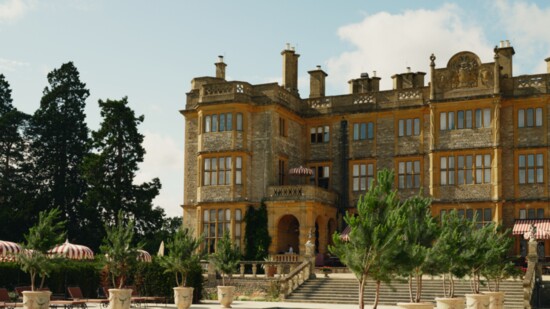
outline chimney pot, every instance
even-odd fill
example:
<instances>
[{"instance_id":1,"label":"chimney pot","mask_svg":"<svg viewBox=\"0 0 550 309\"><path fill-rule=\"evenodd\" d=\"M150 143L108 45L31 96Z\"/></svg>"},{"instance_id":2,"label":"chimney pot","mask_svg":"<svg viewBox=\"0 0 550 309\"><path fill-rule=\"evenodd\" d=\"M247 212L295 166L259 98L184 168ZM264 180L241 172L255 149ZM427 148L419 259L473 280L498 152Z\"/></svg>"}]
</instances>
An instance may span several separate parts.
<instances>
[{"instance_id":1,"label":"chimney pot","mask_svg":"<svg viewBox=\"0 0 550 309\"><path fill-rule=\"evenodd\" d=\"M317 70L321 70L321 65L318 65L316 66Z\"/></svg>"},{"instance_id":2,"label":"chimney pot","mask_svg":"<svg viewBox=\"0 0 550 309\"><path fill-rule=\"evenodd\" d=\"M373 73L373 77L376 77L376 70L374 70Z\"/></svg>"},{"instance_id":3,"label":"chimney pot","mask_svg":"<svg viewBox=\"0 0 550 309\"><path fill-rule=\"evenodd\" d=\"M410 67L406 67L407 71L407 73L410 73L411 72L411 68Z\"/></svg>"},{"instance_id":4,"label":"chimney pot","mask_svg":"<svg viewBox=\"0 0 550 309\"><path fill-rule=\"evenodd\" d=\"M286 50L290 50L290 43L286 43Z\"/></svg>"},{"instance_id":5,"label":"chimney pot","mask_svg":"<svg viewBox=\"0 0 550 309\"><path fill-rule=\"evenodd\" d=\"M219 55L218 58L219 63L223 63L223 58L225 58L221 55Z\"/></svg>"}]
</instances>

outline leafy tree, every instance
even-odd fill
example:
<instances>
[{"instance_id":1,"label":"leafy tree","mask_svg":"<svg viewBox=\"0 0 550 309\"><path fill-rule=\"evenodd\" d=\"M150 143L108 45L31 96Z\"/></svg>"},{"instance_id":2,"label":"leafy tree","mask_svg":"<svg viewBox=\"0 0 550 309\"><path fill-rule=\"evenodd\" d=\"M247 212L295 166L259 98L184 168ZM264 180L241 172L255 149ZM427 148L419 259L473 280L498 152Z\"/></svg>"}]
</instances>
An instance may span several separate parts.
<instances>
[{"instance_id":1,"label":"leafy tree","mask_svg":"<svg viewBox=\"0 0 550 309\"><path fill-rule=\"evenodd\" d=\"M39 108L32 117L28 132L31 138L31 155L33 167L33 176L38 186L35 205L44 209L59 208L67 220L68 235L73 239L84 240L80 223L89 220L98 220L97 216L83 217L80 207L86 192L87 185L82 176L82 165L84 158L89 153L89 132L85 119L84 109L89 92L84 83L80 81L79 72L71 61L50 72L47 76L49 86L44 89Z\"/></svg>"},{"instance_id":2,"label":"leafy tree","mask_svg":"<svg viewBox=\"0 0 550 309\"><path fill-rule=\"evenodd\" d=\"M29 227L24 223L29 222L29 206L32 205L29 201L32 196L31 184L28 180L28 169L25 163L25 157L27 153L27 147L24 132L28 124L29 116L19 111L12 105L12 101L10 85L6 80L4 75L0 74L0 234L2 239L7 239L15 241L21 241L24 233Z\"/></svg>"},{"instance_id":3,"label":"leafy tree","mask_svg":"<svg viewBox=\"0 0 550 309\"><path fill-rule=\"evenodd\" d=\"M167 242L168 255L159 257L159 263L166 269L165 273L173 273L175 276L177 286L181 287L185 287L187 283L187 277L190 272L199 265L200 268L200 260L201 256L197 251L203 241L202 238L197 239L193 237L193 233L188 229L181 228L175 233L174 238Z\"/></svg>"},{"instance_id":4,"label":"leafy tree","mask_svg":"<svg viewBox=\"0 0 550 309\"><path fill-rule=\"evenodd\" d=\"M348 267L354 274L359 283L359 309L364 308L364 290L368 276L372 276L378 281L376 297L378 300L379 282L389 280L383 273L386 270L390 269L393 258L398 253L400 241L399 240L398 229L404 222L399 213L399 203L396 190L392 190L394 175L392 171L382 170L377 173L377 182L371 186L366 194L360 197L357 207L357 216L347 212L343 220L352 228L349 234L349 240L343 241L338 233L333 234L333 245L328 247L331 253L339 257L340 261ZM373 307L376 308L376 302Z\"/></svg>"},{"instance_id":5,"label":"leafy tree","mask_svg":"<svg viewBox=\"0 0 550 309\"><path fill-rule=\"evenodd\" d=\"M48 256L47 251L56 245L62 243L66 235L64 231L65 225L65 221L59 221L61 213L59 209L55 208L48 211L43 211L39 213L39 219L37 224L30 228L29 232L25 235L26 243L22 246L26 250L18 255L18 261L23 271L29 273L31 281L31 289L35 291L35 279L38 274L41 278L41 282L39 288L43 287L45 278L49 275L53 268L54 259Z\"/></svg>"},{"instance_id":6,"label":"leafy tree","mask_svg":"<svg viewBox=\"0 0 550 309\"><path fill-rule=\"evenodd\" d=\"M97 211L97 215L105 222L119 223L116 215L119 211L123 211L134 218L136 233L142 237L150 235L154 231L161 227L164 213L162 209L152 207L152 201L158 194L161 187L159 179L155 177L152 181L138 185L134 184L135 175L138 170L138 164L143 161L145 151L142 145L144 136L138 132L138 125L144 120L143 116L136 117L134 112L128 105L128 101L126 97L120 100L113 100L99 101L103 120L98 131L92 132L94 152L85 159L85 177L89 185L89 190L85 203L86 207L90 212ZM93 225L89 228L98 228Z\"/></svg>"},{"instance_id":7,"label":"leafy tree","mask_svg":"<svg viewBox=\"0 0 550 309\"><path fill-rule=\"evenodd\" d=\"M230 283L232 274L235 270L240 262L241 254L239 249L234 246L231 242L229 235L226 231L221 239L218 240L216 244L216 252L210 255L210 262L213 263L216 269L221 272L222 276L222 285L226 286L225 285L225 275L227 275Z\"/></svg>"},{"instance_id":8,"label":"leafy tree","mask_svg":"<svg viewBox=\"0 0 550 309\"><path fill-rule=\"evenodd\" d=\"M271 243L271 238L269 235L268 227L267 209L265 204L262 200L260 207L256 210L253 206L249 206L246 212L244 219L246 224L245 233L245 260L261 261L268 256L268 249Z\"/></svg>"},{"instance_id":9,"label":"leafy tree","mask_svg":"<svg viewBox=\"0 0 550 309\"><path fill-rule=\"evenodd\" d=\"M111 276L113 287L121 288L125 286L126 279L130 271L134 268L137 263L138 252L136 247L132 246L134 235L134 220L127 217L123 211L119 211L116 222L105 226L106 235L101 246L102 255L100 257L106 265Z\"/></svg>"},{"instance_id":10,"label":"leafy tree","mask_svg":"<svg viewBox=\"0 0 550 309\"><path fill-rule=\"evenodd\" d=\"M427 263L427 259L431 252L432 246L438 235L438 226L430 211L431 199L422 196L422 191L420 193L406 200L402 205L400 210L407 223L402 226L401 232L403 236L403 240L401 244L401 251L398 258L399 267L399 271L408 275L410 301L417 303L421 301L422 285L422 278L424 273L433 273ZM412 283L415 280L416 289L413 297Z\"/></svg>"}]
</instances>

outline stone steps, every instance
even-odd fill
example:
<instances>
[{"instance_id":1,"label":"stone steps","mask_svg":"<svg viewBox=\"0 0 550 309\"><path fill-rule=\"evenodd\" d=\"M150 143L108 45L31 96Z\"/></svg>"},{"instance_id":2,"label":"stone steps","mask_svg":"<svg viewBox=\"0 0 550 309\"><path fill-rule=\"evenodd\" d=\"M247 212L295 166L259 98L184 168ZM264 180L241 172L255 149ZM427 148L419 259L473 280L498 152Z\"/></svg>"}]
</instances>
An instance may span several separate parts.
<instances>
[{"instance_id":1,"label":"stone steps","mask_svg":"<svg viewBox=\"0 0 550 309\"><path fill-rule=\"evenodd\" d=\"M337 303L346 304L356 304L358 299L358 285L357 280L353 279L337 278L329 278L319 277L307 281L290 295L288 296L287 301L292 302ZM405 282L392 282L390 286L382 284L380 288L380 295L379 304L384 305L394 305L398 302L409 302L409 297L408 284ZM506 292L505 303L505 308L523 308L523 293L522 282L518 280L514 281L511 280L501 283L500 291ZM439 279L423 279L422 300L434 302L435 297L442 297L442 281ZM471 293L469 282L465 280L455 281L455 296L462 297L466 294ZM373 303L375 292L375 281L368 281L364 294L366 303Z\"/></svg>"}]
</instances>

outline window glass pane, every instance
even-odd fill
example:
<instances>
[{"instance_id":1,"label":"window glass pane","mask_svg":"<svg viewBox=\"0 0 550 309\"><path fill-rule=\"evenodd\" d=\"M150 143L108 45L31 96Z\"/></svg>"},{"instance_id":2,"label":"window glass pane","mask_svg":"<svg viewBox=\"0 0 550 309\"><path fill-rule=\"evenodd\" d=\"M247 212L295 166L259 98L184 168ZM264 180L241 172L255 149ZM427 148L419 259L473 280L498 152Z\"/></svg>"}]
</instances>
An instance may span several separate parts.
<instances>
[{"instance_id":1,"label":"window glass pane","mask_svg":"<svg viewBox=\"0 0 550 309\"><path fill-rule=\"evenodd\" d=\"M360 178L356 177L354 178L353 179L353 191L358 191L359 189L359 179Z\"/></svg>"},{"instance_id":2,"label":"window glass pane","mask_svg":"<svg viewBox=\"0 0 550 309\"><path fill-rule=\"evenodd\" d=\"M413 170L412 167L413 166L411 161L407 162L406 163L406 171L408 174L412 173Z\"/></svg>"},{"instance_id":3,"label":"window glass pane","mask_svg":"<svg viewBox=\"0 0 550 309\"><path fill-rule=\"evenodd\" d=\"M420 186L420 176L419 174L415 174L414 177L414 188L419 188Z\"/></svg>"},{"instance_id":4,"label":"window glass pane","mask_svg":"<svg viewBox=\"0 0 550 309\"><path fill-rule=\"evenodd\" d=\"M353 164L353 174L351 175L355 176L359 176L359 165L355 164L354 166Z\"/></svg>"},{"instance_id":5,"label":"window glass pane","mask_svg":"<svg viewBox=\"0 0 550 309\"><path fill-rule=\"evenodd\" d=\"M362 140L366 139L367 132L366 131L367 127L366 129L366 123L361 123L360 128L360 139Z\"/></svg>"},{"instance_id":6,"label":"window glass pane","mask_svg":"<svg viewBox=\"0 0 550 309\"><path fill-rule=\"evenodd\" d=\"M413 186L413 179L411 174L407 174L406 177L406 188L412 188Z\"/></svg>"},{"instance_id":7,"label":"window glass pane","mask_svg":"<svg viewBox=\"0 0 550 309\"><path fill-rule=\"evenodd\" d=\"M233 126L232 113L227 113L226 116L226 127L227 131L229 131L233 130Z\"/></svg>"},{"instance_id":8,"label":"window glass pane","mask_svg":"<svg viewBox=\"0 0 550 309\"><path fill-rule=\"evenodd\" d=\"M457 128L459 129L463 129L464 127L464 111L458 111L457 114Z\"/></svg>"},{"instance_id":9,"label":"window glass pane","mask_svg":"<svg viewBox=\"0 0 550 309\"><path fill-rule=\"evenodd\" d=\"M218 115L212 115L212 132L217 132L218 130Z\"/></svg>"},{"instance_id":10,"label":"window glass pane","mask_svg":"<svg viewBox=\"0 0 550 309\"><path fill-rule=\"evenodd\" d=\"M236 237L240 237L241 235L241 223L235 223L235 235Z\"/></svg>"},{"instance_id":11,"label":"window glass pane","mask_svg":"<svg viewBox=\"0 0 550 309\"><path fill-rule=\"evenodd\" d=\"M420 172L420 161L414 161L414 170L415 174L419 174Z\"/></svg>"},{"instance_id":12,"label":"window glass pane","mask_svg":"<svg viewBox=\"0 0 550 309\"><path fill-rule=\"evenodd\" d=\"M476 128L481 128L482 126L482 110L480 109L476 109L475 112L476 113L475 116Z\"/></svg>"},{"instance_id":13,"label":"window glass pane","mask_svg":"<svg viewBox=\"0 0 550 309\"><path fill-rule=\"evenodd\" d=\"M471 155L467 155L466 158L466 169L471 169L473 165L473 156Z\"/></svg>"},{"instance_id":14,"label":"window glass pane","mask_svg":"<svg viewBox=\"0 0 550 309\"><path fill-rule=\"evenodd\" d=\"M487 168L491 167L491 155L487 154L484 157L484 167Z\"/></svg>"},{"instance_id":15,"label":"window glass pane","mask_svg":"<svg viewBox=\"0 0 550 309\"><path fill-rule=\"evenodd\" d=\"M365 190L367 189L366 184L366 178L362 177L360 179L360 186L361 190Z\"/></svg>"},{"instance_id":16,"label":"window glass pane","mask_svg":"<svg viewBox=\"0 0 550 309\"><path fill-rule=\"evenodd\" d=\"M440 130L446 130L447 127L446 122L447 115L446 112L441 112L440 115Z\"/></svg>"},{"instance_id":17,"label":"window glass pane","mask_svg":"<svg viewBox=\"0 0 550 309\"><path fill-rule=\"evenodd\" d=\"M482 155L476 155L476 168L481 168L482 166Z\"/></svg>"},{"instance_id":18,"label":"window glass pane","mask_svg":"<svg viewBox=\"0 0 550 309\"><path fill-rule=\"evenodd\" d=\"M368 124L368 133L367 138L369 139L373 139L374 133L374 123L370 122Z\"/></svg>"},{"instance_id":19,"label":"window glass pane","mask_svg":"<svg viewBox=\"0 0 550 309\"><path fill-rule=\"evenodd\" d=\"M441 170L440 175L440 184L442 185L446 185L447 183L447 171L445 170Z\"/></svg>"},{"instance_id":20,"label":"window glass pane","mask_svg":"<svg viewBox=\"0 0 550 309\"><path fill-rule=\"evenodd\" d=\"M406 134L407 136L411 136L412 134L412 119L407 119L406 122Z\"/></svg>"},{"instance_id":21,"label":"window glass pane","mask_svg":"<svg viewBox=\"0 0 550 309\"><path fill-rule=\"evenodd\" d=\"M324 129L324 142L329 142L329 126L325 126Z\"/></svg>"},{"instance_id":22,"label":"window glass pane","mask_svg":"<svg viewBox=\"0 0 550 309\"><path fill-rule=\"evenodd\" d=\"M453 130L451 129L455 129L454 118L454 112L449 112L448 115L448 129Z\"/></svg>"},{"instance_id":23,"label":"window glass pane","mask_svg":"<svg viewBox=\"0 0 550 309\"><path fill-rule=\"evenodd\" d=\"M242 167L242 157L236 157L236 167L237 169L241 169Z\"/></svg>"},{"instance_id":24,"label":"window glass pane","mask_svg":"<svg viewBox=\"0 0 550 309\"><path fill-rule=\"evenodd\" d=\"M525 184L526 181L525 176L525 171L524 169L520 169L518 174L519 178L519 183L521 184Z\"/></svg>"},{"instance_id":25,"label":"window glass pane","mask_svg":"<svg viewBox=\"0 0 550 309\"><path fill-rule=\"evenodd\" d=\"M467 110L465 111L466 117L466 127L467 129L471 129L472 127L472 110Z\"/></svg>"},{"instance_id":26,"label":"window glass pane","mask_svg":"<svg viewBox=\"0 0 550 309\"><path fill-rule=\"evenodd\" d=\"M463 169L464 167L464 156L459 156L457 157L458 159L458 167L459 169Z\"/></svg>"},{"instance_id":27,"label":"window glass pane","mask_svg":"<svg viewBox=\"0 0 550 309\"><path fill-rule=\"evenodd\" d=\"M455 165L454 163L455 161L453 156L449 156L451 157L448 157L448 164L450 169L454 169Z\"/></svg>"},{"instance_id":28,"label":"window glass pane","mask_svg":"<svg viewBox=\"0 0 550 309\"><path fill-rule=\"evenodd\" d=\"M225 131L225 114L220 114L219 125L219 131L222 132L220 131Z\"/></svg>"},{"instance_id":29,"label":"window glass pane","mask_svg":"<svg viewBox=\"0 0 550 309\"><path fill-rule=\"evenodd\" d=\"M329 170L329 166L325 166L323 169L323 177L328 178L330 174Z\"/></svg>"},{"instance_id":30,"label":"window glass pane","mask_svg":"<svg viewBox=\"0 0 550 309\"><path fill-rule=\"evenodd\" d=\"M529 168L527 171L527 182L530 183L534 183L534 169Z\"/></svg>"},{"instance_id":31,"label":"window glass pane","mask_svg":"<svg viewBox=\"0 0 550 309\"><path fill-rule=\"evenodd\" d=\"M398 168L399 174L404 174L405 172L405 163L403 162L399 162L399 166Z\"/></svg>"},{"instance_id":32,"label":"window glass pane","mask_svg":"<svg viewBox=\"0 0 550 309\"><path fill-rule=\"evenodd\" d=\"M485 108L483 111L483 124L485 128L489 128L491 124L491 109L489 108Z\"/></svg>"},{"instance_id":33,"label":"window glass pane","mask_svg":"<svg viewBox=\"0 0 550 309\"><path fill-rule=\"evenodd\" d=\"M211 131L211 117L206 115L205 120L204 132L208 132L207 133Z\"/></svg>"},{"instance_id":34,"label":"window glass pane","mask_svg":"<svg viewBox=\"0 0 550 309\"><path fill-rule=\"evenodd\" d=\"M420 120L419 118L415 118L414 121L414 135L418 136L419 134L420 136Z\"/></svg>"},{"instance_id":35,"label":"window glass pane","mask_svg":"<svg viewBox=\"0 0 550 309\"><path fill-rule=\"evenodd\" d=\"M532 154L528 155L527 156L527 166L529 167L533 167L534 165L534 155L530 155Z\"/></svg>"},{"instance_id":36,"label":"window glass pane","mask_svg":"<svg viewBox=\"0 0 550 309\"><path fill-rule=\"evenodd\" d=\"M361 176L365 176L366 174L366 166L365 164L361 164L360 167L360 174Z\"/></svg>"},{"instance_id":37,"label":"window glass pane","mask_svg":"<svg viewBox=\"0 0 550 309\"><path fill-rule=\"evenodd\" d=\"M353 138L354 140L358 140L359 138L359 124L357 123L356 122L353 126Z\"/></svg>"},{"instance_id":38,"label":"window glass pane","mask_svg":"<svg viewBox=\"0 0 550 309\"><path fill-rule=\"evenodd\" d=\"M535 219L535 209L532 208L527 210L528 214L528 219Z\"/></svg>"},{"instance_id":39,"label":"window glass pane","mask_svg":"<svg viewBox=\"0 0 550 309\"><path fill-rule=\"evenodd\" d=\"M473 209L467 209L466 212L466 218L470 220L474 219L473 218Z\"/></svg>"},{"instance_id":40,"label":"window glass pane","mask_svg":"<svg viewBox=\"0 0 550 309\"><path fill-rule=\"evenodd\" d=\"M541 154L537 154L536 157L537 161L537 165L538 167L542 167L543 165L543 155Z\"/></svg>"},{"instance_id":41,"label":"window glass pane","mask_svg":"<svg viewBox=\"0 0 550 309\"><path fill-rule=\"evenodd\" d=\"M441 157L440 160L440 168L442 169L446 169L447 167L447 157Z\"/></svg>"},{"instance_id":42,"label":"window glass pane","mask_svg":"<svg viewBox=\"0 0 550 309\"><path fill-rule=\"evenodd\" d=\"M455 183L455 172L454 170L450 170L449 173L449 185L454 185Z\"/></svg>"},{"instance_id":43,"label":"window glass pane","mask_svg":"<svg viewBox=\"0 0 550 309\"><path fill-rule=\"evenodd\" d=\"M538 208L537 211L537 218L540 219L544 218L544 209L542 208Z\"/></svg>"},{"instance_id":44,"label":"window glass pane","mask_svg":"<svg viewBox=\"0 0 550 309\"><path fill-rule=\"evenodd\" d=\"M525 167L525 156L523 155L519 155L519 167Z\"/></svg>"},{"instance_id":45,"label":"window glass pane","mask_svg":"<svg viewBox=\"0 0 550 309\"><path fill-rule=\"evenodd\" d=\"M236 130L238 131L242 131L243 129L243 117L242 113L237 113L236 116Z\"/></svg>"},{"instance_id":46,"label":"window glass pane","mask_svg":"<svg viewBox=\"0 0 550 309\"><path fill-rule=\"evenodd\" d=\"M490 183L491 181L491 170L490 168L486 168L484 171L484 182L486 183Z\"/></svg>"},{"instance_id":47,"label":"window glass pane","mask_svg":"<svg viewBox=\"0 0 550 309\"><path fill-rule=\"evenodd\" d=\"M526 210L524 209L520 209L519 216L520 219L526 219Z\"/></svg>"},{"instance_id":48,"label":"window glass pane","mask_svg":"<svg viewBox=\"0 0 550 309\"><path fill-rule=\"evenodd\" d=\"M477 184L481 184L483 180L483 171L480 167L479 169L476 169L476 172L475 181Z\"/></svg>"},{"instance_id":49,"label":"window glass pane","mask_svg":"<svg viewBox=\"0 0 550 309\"><path fill-rule=\"evenodd\" d=\"M398 122L398 136L404 136L404 120L400 119Z\"/></svg>"},{"instance_id":50,"label":"window glass pane","mask_svg":"<svg viewBox=\"0 0 550 309\"><path fill-rule=\"evenodd\" d=\"M543 169L541 168L537 168L537 183L543 183L544 181L543 173Z\"/></svg>"},{"instance_id":51,"label":"window glass pane","mask_svg":"<svg viewBox=\"0 0 550 309\"><path fill-rule=\"evenodd\" d=\"M542 108L536 108L536 118L535 125L538 126L542 126L543 118L542 112Z\"/></svg>"},{"instance_id":52,"label":"window glass pane","mask_svg":"<svg viewBox=\"0 0 550 309\"><path fill-rule=\"evenodd\" d=\"M373 164L368 164L367 169L368 167L367 171L368 175L373 176L374 174L373 168Z\"/></svg>"},{"instance_id":53,"label":"window glass pane","mask_svg":"<svg viewBox=\"0 0 550 309\"><path fill-rule=\"evenodd\" d=\"M530 109L527 109L526 122L526 126L528 127L532 127L534 124L534 110L532 108L528 108Z\"/></svg>"},{"instance_id":54,"label":"window glass pane","mask_svg":"<svg viewBox=\"0 0 550 309\"><path fill-rule=\"evenodd\" d=\"M518 127L522 128L523 127L525 126L524 119L525 121L524 110L525 109L519 109L518 112Z\"/></svg>"},{"instance_id":55,"label":"window glass pane","mask_svg":"<svg viewBox=\"0 0 550 309\"><path fill-rule=\"evenodd\" d=\"M203 214L203 222L207 222L205 223L209 222L209 211L204 211Z\"/></svg>"}]
</instances>

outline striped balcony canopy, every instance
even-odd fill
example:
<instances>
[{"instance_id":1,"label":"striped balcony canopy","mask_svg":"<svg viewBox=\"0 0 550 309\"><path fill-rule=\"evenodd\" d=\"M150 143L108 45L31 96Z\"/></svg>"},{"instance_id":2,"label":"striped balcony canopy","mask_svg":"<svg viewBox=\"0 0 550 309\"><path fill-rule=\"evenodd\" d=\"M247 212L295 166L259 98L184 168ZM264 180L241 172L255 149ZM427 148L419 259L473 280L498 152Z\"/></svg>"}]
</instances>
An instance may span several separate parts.
<instances>
[{"instance_id":1,"label":"striped balcony canopy","mask_svg":"<svg viewBox=\"0 0 550 309\"><path fill-rule=\"evenodd\" d=\"M137 249L138 253L137 260L143 262L148 262L146 263L152 262L152 256L146 251L141 249Z\"/></svg>"},{"instance_id":2,"label":"striped balcony canopy","mask_svg":"<svg viewBox=\"0 0 550 309\"><path fill-rule=\"evenodd\" d=\"M313 171L312 169L301 166L298 167L289 169L289 173L290 175L303 176L311 176L313 175Z\"/></svg>"},{"instance_id":3,"label":"striped balcony canopy","mask_svg":"<svg viewBox=\"0 0 550 309\"><path fill-rule=\"evenodd\" d=\"M21 246L16 243L7 241L1 241L0 239L0 262L6 262L15 261L16 257L16 254L20 253L22 250Z\"/></svg>"},{"instance_id":4,"label":"striped balcony canopy","mask_svg":"<svg viewBox=\"0 0 550 309\"><path fill-rule=\"evenodd\" d=\"M64 257L69 259L80 260L94 260L94 254L92 250L86 246L68 243L68 239L64 244L58 245L52 249L47 252L53 255L56 254Z\"/></svg>"},{"instance_id":5,"label":"striped balcony canopy","mask_svg":"<svg viewBox=\"0 0 550 309\"><path fill-rule=\"evenodd\" d=\"M537 240L550 239L550 219L519 219L515 221L512 232L513 235L523 235L524 239L529 239L530 236L533 224L536 230L535 237Z\"/></svg>"},{"instance_id":6,"label":"striped balcony canopy","mask_svg":"<svg viewBox=\"0 0 550 309\"><path fill-rule=\"evenodd\" d=\"M350 240L349 235L351 231L351 226L348 225L342 232L340 235L340 239L347 242L348 241Z\"/></svg>"}]
</instances>

